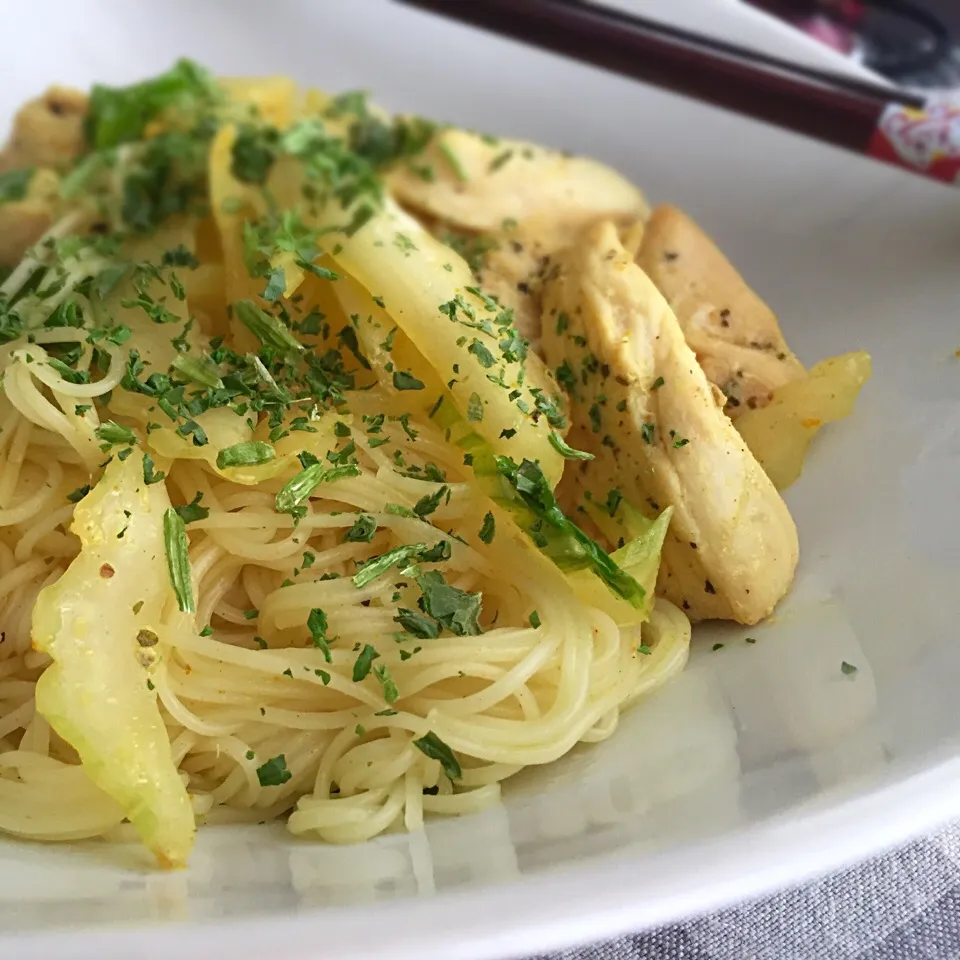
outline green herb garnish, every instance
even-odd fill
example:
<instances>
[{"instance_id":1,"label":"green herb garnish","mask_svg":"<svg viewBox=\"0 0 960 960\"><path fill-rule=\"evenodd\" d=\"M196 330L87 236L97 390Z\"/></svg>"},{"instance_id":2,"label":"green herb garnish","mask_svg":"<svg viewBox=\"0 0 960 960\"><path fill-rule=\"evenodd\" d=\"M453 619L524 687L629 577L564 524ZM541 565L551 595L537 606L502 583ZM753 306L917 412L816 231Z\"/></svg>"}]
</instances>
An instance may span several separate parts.
<instances>
[{"instance_id":1,"label":"green herb garnish","mask_svg":"<svg viewBox=\"0 0 960 960\"><path fill-rule=\"evenodd\" d=\"M385 665L377 665L373 667L373 673L376 679L380 682L384 698L387 703L391 704L395 703L399 696L399 692L395 682L390 673L389 668Z\"/></svg>"},{"instance_id":2,"label":"green herb garnish","mask_svg":"<svg viewBox=\"0 0 960 960\"><path fill-rule=\"evenodd\" d=\"M190 381L199 385L213 389L222 390L224 385L217 367L209 357L204 355L195 355L183 353L174 358L172 366Z\"/></svg>"},{"instance_id":3,"label":"green herb garnish","mask_svg":"<svg viewBox=\"0 0 960 960\"><path fill-rule=\"evenodd\" d=\"M286 768L285 754L280 754L268 760L255 771L260 785L264 787L279 786L292 779L292 773Z\"/></svg>"},{"instance_id":4,"label":"green herb garnish","mask_svg":"<svg viewBox=\"0 0 960 960\"><path fill-rule=\"evenodd\" d=\"M420 543L416 544L399 546L367 561L352 578L354 585L359 589L369 584L388 570L395 564L407 561L419 556L426 550L426 544Z\"/></svg>"},{"instance_id":5,"label":"green herb garnish","mask_svg":"<svg viewBox=\"0 0 960 960\"><path fill-rule=\"evenodd\" d=\"M183 520L172 506L166 510L164 516L164 541L169 576L177 601L180 611L191 613L195 612L195 607L189 560L189 545Z\"/></svg>"},{"instance_id":6,"label":"green herb garnish","mask_svg":"<svg viewBox=\"0 0 960 960\"><path fill-rule=\"evenodd\" d=\"M4 203L22 200L26 195L31 181L35 172L34 168L22 168L8 171L0 174L0 203Z\"/></svg>"},{"instance_id":7,"label":"green herb garnish","mask_svg":"<svg viewBox=\"0 0 960 960\"><path fill-rule=\"evenodd\" d=\"M449 495L449 488L446 486L441 486L432 494L425 495L418 500L413 509L413 513L422 520L436 511L444 497Z\"/></svg>"},{"instance_id":8,"label":"green herb garnish","mask_svg":"<svg viewBox=\"0 0 960 960\"><path fill-rule=\"evenodd\" d=\"M332 663L332 654L330 648L331 638L327 636L328 625L327 616L321 608L313 608L308 616L307 625L313 646L319 648L322 652L327 663Z\"/></svg>"},{"instance_id":9,"label":"green herb garnish","mask_svg":"<svg viewBox=\"0 0 960 960\"><path fill-rule=\"evenodd\" d=\"M216 464L219 469L256 466L270 462L275 459L276 453L273 446L263 441L244 441L218 451Z\"/></svg>"},{"instance_id":10,"label":"green herb garnish","mask_svg":"<svg viewBox=\"0 0 960 960\"><path fill-rule=\"evenodd\" d=\"M456 780L462 778L462 771L461 766L453 751L441 738L431 731L421 738L413 740L413 744L428 757L439 761L446 776L451 780Z\"/></svg>"},{"instance_id":11,"label":"green herb garnish","mask_svg":"<svg viewBox=\"0 0 960 960\"><path fill-rule=\"evenodd\" d=\"M188 59L180 59L169 71L149 80L122 88L115 88L99 85L93 86L84 125L85 134L92 147L98 150L140 140L148 123L162 111L170 107L205 101L213 102L218 96L215 80L201 67Z\"/></svg>"},{"instance_id":12,"label":"green herb garnish","mask_svg":"<svg viewBox=\"0 0 960 960\"><path fill-rule=\"evenodd\" d=\"M560 509L538 464L525 459L519 465L508 457L494 456L495 469L515 493L520 503L508 507L521 527L555 564L564 570L591 569L608 587L613 593L639 608L645 596L644 588L619 566L601 547L574 524Z\"/></svg>"},{"instance_id":13,"label":"green herb garnish","mask_svg":"<svg viewBox=\"0 0 960 960\"><path fill-rule=\"evenodd\" d=\"M495 518L491 512L486 512L479 534L479 538L483 543L488 544L492 543L496 530Z\"/></svg>"},{"instance_id":14,"label":"green herb garnish","mask_svg":"<svg viewBox=\"0 0 960 960\"><path fill-rule=\"evenodd\" d=\"M189 504L173 507L185 525L186 524L209 517L209 510L199 505L202 498L202 493L198 491L193 499Z\"/></svg>"},{"instance_id":15,"label":"green herb garnish","mask_svg":"<svg viewBox=\"0 0 960 960\"><path fill-rule=\"evenodd\" d=\"M482 606L482 594L463 591L448 584L441 573L437 571L429 571L416 578L423 594L418 603L422 611L432 617L457 636L476 635L481 632L478 619Z\"/></svg>"},{"instance_id":16,"label":"green herb garnish","mask_svg":"<svg viewBox=\"0 0 960 960\"><path fill-rule=\"evenodd\" d=\"M482 422L484 414L483 401L478 393L474 392L470 394L466 414L467 420L471 422Z\"/></svg>"},{"instance_id":17,"label":"green herb garnish","mask_svg":"<svg viewBox=\"0 0 960 960\"><path fill-rule=\"evenodd\" d=\"M235 178L243 182L261 185L265 183L272 167L278 156L280 148L280 132L274 127L246 124L240 127L232 148L231 172Z\"/></svg>"},{"instance_id":18,"label":"green herb garnish","mask_svg":"<svg viewBox=\"0 0 960 960\"><path fill-rule=\"evenodd\" d=\"M394 387L398 390L419 390L424 389L424 383L408 372L402 371L395 371L392 378Z\"/></svg>"},{"instance_id":19,"label":"green herb garnish","mask_svg":"<svg viewBox=\"0 0 960 960\"><path fill-rule=\"evenodd\" d=\"M352 675L354 682L360 682L366 678L370 671L373 663L373 660L379 658L379 653L369 644L365 644L354 664Z\"/></svg>"},{"instance_id":20,"label":"green herb garnish","mask_svg":"<svg viewBox=\"0 0 960 960\"><path fill-rule=\"evenodd\" d=\"M435 639L440 635L442 628L440 623L431 617L406 608L399 608L394 620L402 626L406 632L421 639Z\"/></svg>"},{"instance_id":21,"label":"green herb garnish","mask_svg":"<svg viewBox=\"0 0 960 960\"><path fill-rule=\"evenodd\" d=\"M233 306L235 315L260 341L263 345L284 353L304 351L304 347L278 317L272 316L249 300L239 300Z\"/></svg>"},{"instance_id":22,"label":"green herb garnish","mask_svg":"<svg viewBox=\"0 0 960 960\"><path fill-rule=\"evenodd\" d=\"M132 430L108 420L99 426L95 432L98 439L102 441L101 449L105 450L114 445L132 445L136 443L136 436Z\"/></svg>"},{"instance_id":23,"label":"green herb garnish","mask_svg":"<svg viewBox=\"0 0 960 960\"><path fill-rule=\"evenodd\" d=\"M143 453L143 472L144 480L147 485L151 485L162 481L166 476L164 471L156 471L154 461L149 453Z\"/></svg>"},{"instance_id":24,"label":"green herb garnish","mask_svg":"<svg viewBox=\"0 0 960 960\"><path fill-rule=\"evenodd\" d=\"M377 531L377 521L371 514L360 514L357 519L349 529L344 533L344 540L348 542L364 542L368 543L372 541Z\"/></svg>"},{"instance_id":25,"label":"green herb garnish","mask_svg":"<svg viewBox=\"0 0 960 960\"><path fill-rule=\"evenodd\" d=\"M569 446L563 438L556 431L551 430L549 437L550 443L564 459L575 460L591 460L595 459L594 455L588 452L575 449Z\"/></svg>"},{"instance_id":26,"label":"green herb garnish","mask_svg":"<svg viewBox=\"0 0 960 960\"><path fill-rule=\"evenodd\" d=\"M68 501L74 503L78 503L91 491L91 486L88 484L80 487L67 494Z\"/></svg>"}]
</instances>

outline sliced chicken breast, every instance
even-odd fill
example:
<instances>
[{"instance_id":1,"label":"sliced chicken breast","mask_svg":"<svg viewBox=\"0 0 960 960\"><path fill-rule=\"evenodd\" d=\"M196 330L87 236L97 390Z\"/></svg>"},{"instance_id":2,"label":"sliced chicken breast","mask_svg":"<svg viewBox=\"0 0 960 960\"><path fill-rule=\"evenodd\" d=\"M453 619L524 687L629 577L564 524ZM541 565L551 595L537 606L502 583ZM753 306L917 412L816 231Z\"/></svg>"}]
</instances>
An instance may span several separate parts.
<instances>
[{"instance_id":1,"label":"sliced chicken breast","mask_svg":"<svg viewBox=\"0 0 960 960\"><path fill-rule=\"evenodd\" d=\"M425 152L413 163L398 167L387 180L393 196L414 214L436 219L438 236L451 229L462 234L467 245L479 238L486 250L474 263L480 285L516 313L518 330L536 347L539 337L540 307L537 286L551 254L571 243L583 227L604 218L632 224L650 214L642 193L612 169L590 159L570 156L524 142L486 137L453 128L439 132Z\"/></svg>"},{"instance_id":2,"label":"sliced chicken breast","mask_svg":"<svg viewBox=\"0 0 960 960\"><path fill-rule=\"evenodd\" d=\"M776 388L805 375L804 367L791 351L780 330L776 316L763 300L750 288L726 257L690 217L668 204L655 209L647 225L636 260L670 304L690 345L710 381L724 391L727 413L734 418L744 410L765 406Z\"/></svg>"},{"instance_id":3,"label":"sliced chicken breast","mask_svg":"<svg viewBox=\"0 0 960 960\"><path fill-rule=\"evenodd\" d=\"M86 145L83 130L83 123L88 104L88 96L71 88L52 86L43 95L24 104L16 114L9 140L0 154L0 171L29 167L46 167L65 170L84 150Z\"/></svg>"},{"instance_id":4,"label":"sliced chicken breast","mask_svg":"<svg viewBox=\"0 0 960 960\"><path fill-rule=\"evenodd\" d=\"M709 383L666 300L623 247L612 222L589 227L578 244L555 259L543 286L543 346L548 363L571 394L573 427L566 442L596 456L571 466L581 487L602 503L613 489L652 516L671 504L674 512L657 588L695 619L724 618L751 625L769 614L791 585L798 556L797 531L786 506L722 409L723 396Z\"/></svg>"},{"instance_id":5,"label":"sliced chicken breast","mask_svg":"<svg viewBox=\"0 0 960 960\"><path fill-rule=\"evenodd\" d=\"M426 212L460 228L488 233L503 230L505 221L520 223L532 217L547 215L556 220L585 223L601 217L644 218L650 211L641 192L613 170L593 160L568 155L524 142L486 137L450 127L438 133L416 163L399 166L388 178L389 189L402 204Z\"/></svg>"}]
</instances>

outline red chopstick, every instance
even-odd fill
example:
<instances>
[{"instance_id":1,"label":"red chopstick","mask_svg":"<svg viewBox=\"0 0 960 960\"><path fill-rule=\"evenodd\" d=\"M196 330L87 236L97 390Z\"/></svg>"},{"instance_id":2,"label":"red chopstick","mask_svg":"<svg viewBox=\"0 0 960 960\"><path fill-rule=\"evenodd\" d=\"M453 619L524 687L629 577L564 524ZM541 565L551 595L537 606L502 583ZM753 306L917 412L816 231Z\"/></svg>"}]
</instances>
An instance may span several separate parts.
<instances>
[{"instance_id":1,"label":"red chopstick","mask_svg":"<svg viewBox=\"0 0 960 960\"><path fill-rule=\"evenodd\" d=\"M953 183L960 180L960 104L936 103L914 93L785 61L759 52L581 0L400 0L400 2L591 64L926 175Z\"/></svg>"}]
</instances>

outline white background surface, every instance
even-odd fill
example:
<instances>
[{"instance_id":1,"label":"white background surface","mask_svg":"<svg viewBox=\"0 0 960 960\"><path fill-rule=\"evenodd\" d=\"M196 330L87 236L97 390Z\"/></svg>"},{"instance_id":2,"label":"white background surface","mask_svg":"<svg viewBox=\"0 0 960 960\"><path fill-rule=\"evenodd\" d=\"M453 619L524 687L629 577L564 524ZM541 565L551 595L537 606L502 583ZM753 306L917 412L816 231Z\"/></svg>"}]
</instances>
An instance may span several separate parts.
<instances>
[{"instance_id":1,"label":"white background surface","mask_svg":"<svg viewBox=\"0 0 960 960\"><path fill-rule=\"evenodd\" d=\"M863 346L874 353L876 374L853 418L821 439L807 471L788 497L801 531L802 561L796 591L772 624L748 632L759 642L745 646L742 631L704 628L691 667L676 684L628 715L614 739L519 781L505 809L455 821L435 821L423 836L392 836L349 850L294 842L279 831L205 831L189 872L162 876L146 870L134 852L93 844L76 851L14 843L0 844L0 955L11 960L229 955L233 958L460 958L523 954L668 920L821 871L922 829L960 809L960 772L953 752L960 730L960 656L955 627L960 609L960 388L957 257L960 250L960 195L841 153L566 61L472 33L377 0L89 2L22 6L2 39L5 71L0 108L7 111L52 80L123 82L164 69L176 55L190 55L225 73L287 72L329 88L371 87L387 105L596 155L634 177L655 202L670 199L698 218L780 313L785 332L805 361ZM636 5L707 31L815 61L830 54L729 0L666 0ZM842 659L860 667L854 679L840 675Z\"/></svg>"}]
</instances>

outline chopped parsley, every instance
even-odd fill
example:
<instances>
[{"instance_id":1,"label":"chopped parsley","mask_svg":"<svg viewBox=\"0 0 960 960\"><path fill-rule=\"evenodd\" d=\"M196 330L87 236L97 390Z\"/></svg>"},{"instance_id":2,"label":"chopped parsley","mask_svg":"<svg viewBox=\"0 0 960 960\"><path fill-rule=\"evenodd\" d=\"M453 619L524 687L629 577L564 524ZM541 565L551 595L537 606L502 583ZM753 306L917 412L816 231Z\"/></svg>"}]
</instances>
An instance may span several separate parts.
<instances>
[{"instance_id":1,"label":"chopped parsley","mask_svg":"<svg viewBox=\"0 0 960 960\"><path fill-rule=\"evenodd\" d=\"M344 540L348 542L363 542L368 543L372 541L377 531L377 521L371 514L360 514L357 519L349 529L344 533Z\"/></svg>"},{"instance_id":2,"label":"chopped parsley","mask_svg":"<svg viewBox=\"0 0 960 960\"><path fill-rule=\"evenodd\" d=\"M0 175L0 203L5 203L22 200L26 197L29 185L35 173L34 168L22 168L6 171Z\"/></svg>"},{"instance_id":3,"label":"chopped parsley","mask_svg":"<svg viewBox=\"0 0 960 960\"><path fill-rule=\"evenodd\" d=\"M263 346L282 352L295 353L303 351L303 346L279 318L275 317L258 307L251 300L240 300L233 305L234 314L260 341Z\"/></svg>"},{"instance_id":4,"label":"chopped parsley","mask_svg":"<svg viewBox=\"0 0 960 960\"><path fill-rule=\"evenodd\" d=\"M456 179L462 183L467 182L468 177L464 168L458 157L452 148L445 142L439 142L438 147L441 154L453 173Z\"/></svg>"},{"instance_id":5,"label":"chopped parsley","mask_svg":"<svg viewBox=\"0 0 960 960\"><path fill-rule=\"evenodd\" d=\"M284 754L279 754L258 767L256 772L259 783L264 787L279 786L287 782L292 778L292 774L287 768Z\"/></svg>"},{"instance_id":6,"label":"chopped parsley","mask_svg":"<svg viewBox=\"0 0 960 960\"><path fill-rule=\"evenodd\" d=\"M374 660L379 658L379 653L369 644L365 644L355 662L353 668L352 677L355 682L360 682L366 678L369 674Z\"/></svg>"},{"instance_id":7,"label":"chopped parsley","mask_svg":"<svg viewBox=\"0 0 960 960\"><path fill-rule=\"evenodd\" d=\"M614 517L623 499L623 496L620 490L616 488L612 488L608 493L604 506L609 516Z\"/></svg>"},{"instance_id":8,"label":"chopped parsley","mask_svg":"<svg viewBox=\"0 0 960 960\"><path fill-rule=\"evenodd\" d=\"M471 422L482 422L484 415L483 402L478 393L474 392L470 394L466 414L467 420Z\"/></svg>"},{"instance_id":9,"label":"chopped parsley","mask_svg":"<svg viewBox=\"0 0 960 960\"><path fill-rule=\"evenodd\" d=\"M264 300L271 302L278 300L283 294L286 288L286 282L285 271L283 267L278 267L270 270L266 276L267 283L265 289L261 295Z\"/></svg>"},{"instance_id":10,"label":"chopped parsley","mask_svg":"<svg viewBox=\"0 0 960 960\"><path fill-rule=\"evenodd\" d=\"M575 460L591 460L595 459L594 455L588 452L572 448L566 442L555 430L551 430L549 437L550 443L564 459Z\"/></svg>"},{"instance_id":11,"label":"chopped parsley","mask_svg":"<svg viewBox=\"0 0 960 960\"><path fill-rule=\"evenodd\" d=\"M495 469L515 493L516 501L507 507L520 526L554 563L564 570L591 569L615 595L638 607L642 604L645 594L643 587L614 561L601 547L570 520L559 507L551 489L538 464L525 459L519 465L509 457L494 456Z\"/></svg>"},{"instance_id":12,"label":"chopped parsley","mask_svg":"<svg viewBox=\"0 0 960 960\"><path fill-rule=\"evenodd\" d=\"M435 639L440 635L442 628L440 623L432 617L406 608L399 608L394 620L402 626L406 632L420 639Z\"/></svg>"},{"instance_id":13,"label":"chopped parsley","mask_svg":"<svg viewBox=\"0 0 960 960\"><path fill-rule=\"evenodd\" d=\"M67 494L67 500L72 503L78 503L91 491L91 486L88 484L80 487Z\"/></svg>"},{"instance_id":14,"label":"chopped parsley","mask_svg":"<svg viewBox=\"0 0 960 960\"><path fill-rule=\"evenodd\" d=\"M453 751L441 738L431 731L421 738L413 740L413 744L424 754L428 757L439 761L446 776L451 780L456 780L462 778L462 768Z\"/></svg>"},{"instance_id":15,"label":"chopped parsley","mask_svg":"<svg viewBox=\"0 0 960 960\"><path fill-rule=\"evenodd\" d=\"M495 519L492 512L487 512L483 520L479 534L479 539L484 543L489 545L493 541L496 531L496 526Z\"/></svg>"},{"instance_id":16,"label":"chopped parsley","mask_svg":"<svg viewBox=\"0 0 960 960\"><path fill-rule=\"evenodd\" d=\"M437 571L430 571L418 577L417 581L423 594L418 603L421 610L458 636L476 635L481 632L478 619L482 606L482 594L463 591L448 584L441 573Z\"/></svg>"},{"instance_id":17,"label":"chopped parsley","mask_svg":"<svg viewBox=\"0 0 960 960\"><path fill-rule=\"evenodd\" d=\"M120 425L108 420L96 428L95 432L98 439L102 441L101 448L104 452L114 445L132 445L136 443L137 438L131 429Z\"/></svg>"},{"instance_id":18,"label":"chopped parsley","mask_svg":"<svg viewBox=\"0 0 960 960\"><path fill-rule=\"evenodd\" d=\"M195 612L195 606L190 567L188 541L183 520L172 507L165 511L163 523L165 550L170 581L180 610L189 613Z\"/></svg>"},{"instance_id":19,"label":"chopped parsley","mask_svg":"<svg viewBox=\"0 0 960 960\"><path fill-rule=\"evenodd\" d=\"M240 128L233 145L231 171L234 177L242 182L261 185L265 183L271 169L278 156L280 148L280 133L276 128L246 124Z\"/></svg>"},{"instance_id":20,"label":"chopped parsley","mask_svg":"<svg viewBox=\"0 0 960 960\"><path fill-rule=\"evenodd\" d=\"M411 390L419 390L424 389L424 383L408 372L402 371L394 371L392 378L393 384L396 389L400 391Z\"/></svg>"},{"instance_id":21,"label":"chopped parsley","mask_svg":"<svg viewBox=\"0 0 960 960\"><path fill-rule=\"evenodd\" d=\"M209 515L209 510L199 505L202 498L202 493L198 491L192 501L188 504L174 507L174 509L184 523L187 524L199 520L206 519Z\"/></svg>"},{"instance_id":22,"label":"chopped parsley","mask_svg":"<svg viewBox=\"0 0 960 960\"><path fill-rule=\"evenodd\" d=\"M167 72L151 79L123 88L113 88L97 84L91 91L88 110L84 122L84 132L89 143L96 151L141 139L148 123L163 110L176 104L211 102L216 100L219 95L215 80L199 65L187 59L181 59Z\"/></svg>"},{"instance_id":23,"label":"chopped parsley","mask_svg":"<svg viewBox=\"0 0 960 960\"><path fill-rule=\"evenodd\" d=\"M434 493L423 496L418 500L413 509L413 513L422 520L436 511L444 497L449 497L449 488L446 486L440 486Z\"/></svg>"},{"instance_id":24,"label":"chopped parsley","mask_svg":"<svg viewBox=\"0 0 960 960\"><path fill-rule=\"evenodd\" d=\"M332 663L332 654L330 648L331 638L327 636L328 624L325 612L320 608L313 608L308 616L307 625L313 646L320 649L327 663Z\"/></svg>"},{"instance_id":25,"label":"chopped parsley","mask_svg":"<svg viewBox=\"0 0 960 960\"><path fill-rule=\"evenodd\" d=\"M218 451L216 464L219 469L262 465L275 459L276 453L272 445L262 441L244 441Z\"/></svg>"},{"instance_id":26,"label":"chopped parsley","mask_svg":"<svg viewBox=\"0 0 960 960\"><path fill-rule=\"evenodd\" d=\"M488 369L494 365L496 361L494 356L486 346L478 340L474 339L468 348L468 352L476 357L481 366Z\"/></svg>"},{"instance_id":27,"label":"chopped parsley","mask_svg":"<svg viewBox=\"0 0 960 960\"><path fill-rule=\"evenodd\" d=\"M372 582L388 570L395 564L408 561L422 554L426 549L425 543L399 546L367 561L352 578L355 587L362 588Z\"/></svg>"},{"instance_id":28,"label":"chopped parsley","mask_svg":"<svg viewBox=\"0 0 960 960\"><path fill-rule=\"evenodd\" d=\"M375 665L373 668L373 673L376 679L380 682L384 698L389 705L395 703L399 696L399 692L395 682L390 673L389 668L385 665Z\"/></svg>"},{"instance_id":29,"label":"chopped parsley","mask_svg":"<svg viewBox=\"0 0 960 960\"><path fill-rule=\"evenodd\" d=\"M143 470L144 480L147 485L151 485L163 481L165 475L165 471L156 471L154 461L149 453L143 453Z\"/></svg>"}]
</instances>

